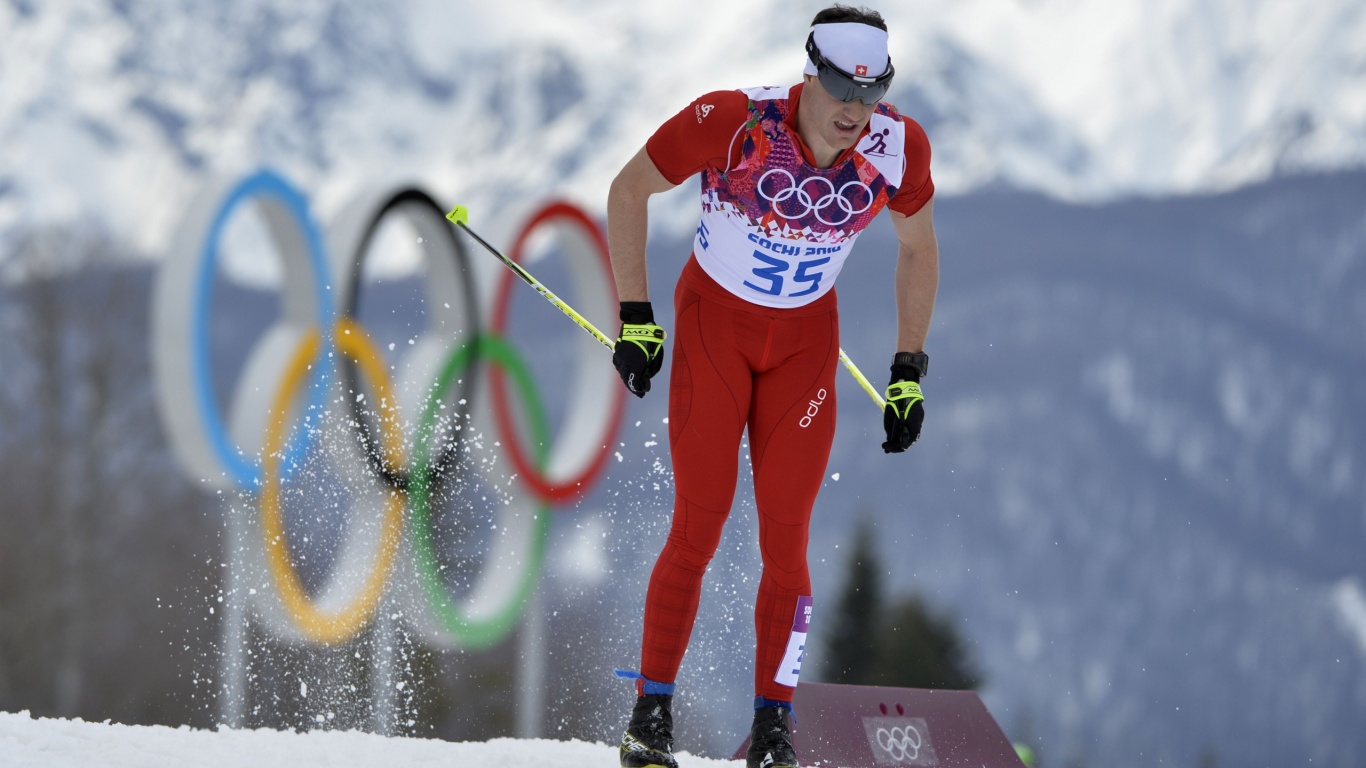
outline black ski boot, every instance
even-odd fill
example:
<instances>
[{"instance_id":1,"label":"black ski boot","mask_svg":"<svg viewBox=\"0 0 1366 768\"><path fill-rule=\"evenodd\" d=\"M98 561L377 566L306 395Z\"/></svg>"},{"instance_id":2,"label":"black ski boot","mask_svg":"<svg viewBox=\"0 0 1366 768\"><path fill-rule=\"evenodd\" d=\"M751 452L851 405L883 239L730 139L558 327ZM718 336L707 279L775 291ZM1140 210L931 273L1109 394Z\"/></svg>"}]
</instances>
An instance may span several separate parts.
<instances>
[{"instance_id":1,"label":"black ski boot","mask_svg":"<svg viewBox=\"0 0 1366 768\"><path fill-rule=\"evenodd\" d=\"M798 762L791 741L789 725L789 707L785 706L772 705L756 708L751 733L751 740L746 757L747 768L798 768Z\"/></svg>"},{"instance_id":2,"label":"black ski boot","mask_svg":"<svg viewBox=\"0 0 1366 768\"><path fill-rule=\"evenodd\" d=\"M660 694L639 695L634 707L630 723L619 747L621 768L679 768L671 752L673 747L671 706L672 696Z\"/></svg>"}]
</instances>

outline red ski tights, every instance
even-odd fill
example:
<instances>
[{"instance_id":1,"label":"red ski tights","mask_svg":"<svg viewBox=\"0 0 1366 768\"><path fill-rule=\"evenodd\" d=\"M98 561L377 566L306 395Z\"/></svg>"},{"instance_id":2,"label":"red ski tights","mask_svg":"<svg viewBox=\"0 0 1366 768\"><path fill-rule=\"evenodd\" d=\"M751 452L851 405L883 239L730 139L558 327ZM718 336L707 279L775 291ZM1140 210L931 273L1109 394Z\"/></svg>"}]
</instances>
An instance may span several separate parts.
<instances>
[{"instance_id":1,"label":"red ski tights","mask_svg":"<svg viewBox=\"0 0 1366 768\"><path fill-rule=\"evenodd\" d=\"M751 304L724 291L690 258L676 289L669 405L669 432L676 491L671 531L650 578L645 609L641 672L650 681L674 682L690 637L699 603L704 572L719 543L736 489L741 434L748 427L763 568L756 603L755 694L790 702L794 688L775 680L791 634L798 597L812 594L806 556L810 515L825 472L835 428L836 404L834 387L839 345L836 299L833 291L807 306L776 310Z\"/></svg>"}]
</instances>

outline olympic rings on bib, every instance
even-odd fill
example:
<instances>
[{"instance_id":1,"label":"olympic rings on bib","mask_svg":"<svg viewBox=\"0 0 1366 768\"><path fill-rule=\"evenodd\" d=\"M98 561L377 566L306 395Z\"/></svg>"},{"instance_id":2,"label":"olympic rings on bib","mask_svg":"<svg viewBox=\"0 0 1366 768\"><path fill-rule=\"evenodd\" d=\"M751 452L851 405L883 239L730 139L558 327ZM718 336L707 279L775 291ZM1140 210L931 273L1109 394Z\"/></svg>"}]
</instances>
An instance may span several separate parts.
<instances>
[{"instance_id":1,"label":"olympic rings on bib","mask_svg":"<svg viewBox=\"0 0 1366 768\"><path fill-rule=\"evenodd\" d=\"M235 582L248 585L253 614L284 639L318 643L340 643L360 633L379 605L395 600L403 619L436 645L488 646L513 628L542 564L549 530L549 506L581 495L604 465L624 408L624 396L599 348L584 347L564 422L552 436L540 393L518 351L501 335L512 298L510 280L500 284L491 333L481 332L476 286L509 276L491 259L482 281L436 202L419 188L404 186L366 194L341 209L322 236L302 195L277 174L265 169L237 182L213 182L196 198L177 232L175 250L159 272L153 307L153 358L163 422L190 478L243 494L261 535L236 538L228 551ZM218 406L222 375L211 366L209 322L221 240L229 218L253 204L282 264L279 317L250 345L227 407ZM359 321L368 295L365 264L382 225L395 217L410 227L421 250L422 306L408 311L415 328L389 360ZM581 210L559 201L536 210L515 240L513 258L544 256L527 252L531 236L551 231L571 265L575 298L588 311L615 313L616 303L603 233ZM286 489L308 500L325 491L300 484L305 456L335 478L345 478L349 498L336 553L315 554L313 537L293 534L283 509ZM498 532L481 554L478 573L456 574L433 529L436 504ZM487 450L499 445L512 461L512 478L491 476L492 460L470 461L471 442ZM463 506L450 502L468 482L496 486L500 499ZM344 439L322 442L316 436L324 424L345 432ZM302 575L297 565L305 559L328 569ZM494 397L478 403L485 381Z\"/></svg>"},{"instance_id":2,"label":"olympic rings on bib","mask_svg":"<svg viewBox=\"0 0 1366 768\"><path fill-rule=\"evenodd\" d=\"M773 168L763 174L755 187L760 197L772 203L772 211L784 219L799 219L813 214L818 221L829 226L840 226L870 209L874 200L873 192L868 185L858 180L849 181L836 190L833 182L823 176L815 175L809 176L798 183L792 173L783 168ZM774 191L764 183L776 173L786 177L786 186ZM825 193L814 197L807 188L813 182L825 186ZM828 220L821 212L829 210L832 205L838 208L831 217L839 220ZM795 198L800 210L784 203ZM863 200L861 208L857 202ZM843 217L836 216L842 212Z\"/></svg>"}]
</instances>

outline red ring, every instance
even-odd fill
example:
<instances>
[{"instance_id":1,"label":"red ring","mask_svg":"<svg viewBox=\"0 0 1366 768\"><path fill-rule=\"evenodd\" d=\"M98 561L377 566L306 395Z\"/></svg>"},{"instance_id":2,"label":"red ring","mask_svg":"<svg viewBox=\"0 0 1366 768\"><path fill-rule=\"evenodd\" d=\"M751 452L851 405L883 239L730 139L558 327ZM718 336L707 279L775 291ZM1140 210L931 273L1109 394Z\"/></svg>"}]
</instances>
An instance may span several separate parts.
<instances>
[{"instance_id":1,"label":"red ring","mask_svg":"<svg viewBox=\"0 0 1366 768\"><path fill-rule=\"evenodd\" d=\"M522 448L510 413L502 371L495 365L490 372L493 394L494 415L514 466L540 500L549 503L563 502L585 492L596 474L602 469L611 449L611 439L619 430L625 404L625 387L613 387L614 407L597 457L579 474L559 483L553 482L538 469ZM580 208L566 201L552 200L539 209L522 228L509 253L509 258L520 264L524 246L532 233L541 225L556 219L566 219L582 228L596 247L608 276L612 274L608 246L601 228ZM494 333L503 334L515 276L509 271L504 276L494 308L491 325ZM616 301L615 283L609 278L610 296ZM605 358L600 364L607 365Z\"/></svg>"}]
</instances>

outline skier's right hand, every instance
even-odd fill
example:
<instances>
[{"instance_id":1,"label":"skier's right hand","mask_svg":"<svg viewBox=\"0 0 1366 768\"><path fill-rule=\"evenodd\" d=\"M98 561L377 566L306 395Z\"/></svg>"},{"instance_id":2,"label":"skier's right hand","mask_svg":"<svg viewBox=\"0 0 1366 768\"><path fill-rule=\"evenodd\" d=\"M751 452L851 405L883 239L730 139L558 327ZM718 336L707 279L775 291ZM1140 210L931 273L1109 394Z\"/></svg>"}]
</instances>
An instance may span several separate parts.
<instances>
[{"instance_id":1,"label":"skier's right hand","mask_svg":"<svg viewBox=\"0 0 1366 768\"><path fill-rule=\"evenodd\" d=\"M621 331L614 347L613 362L628 390L638 397L643 397L650 389L650 378L661 370L663 359L663 343L666 337L665 331L655 324L651 304L647 302L620 302Z\"/></svg>"}]
</instances>

